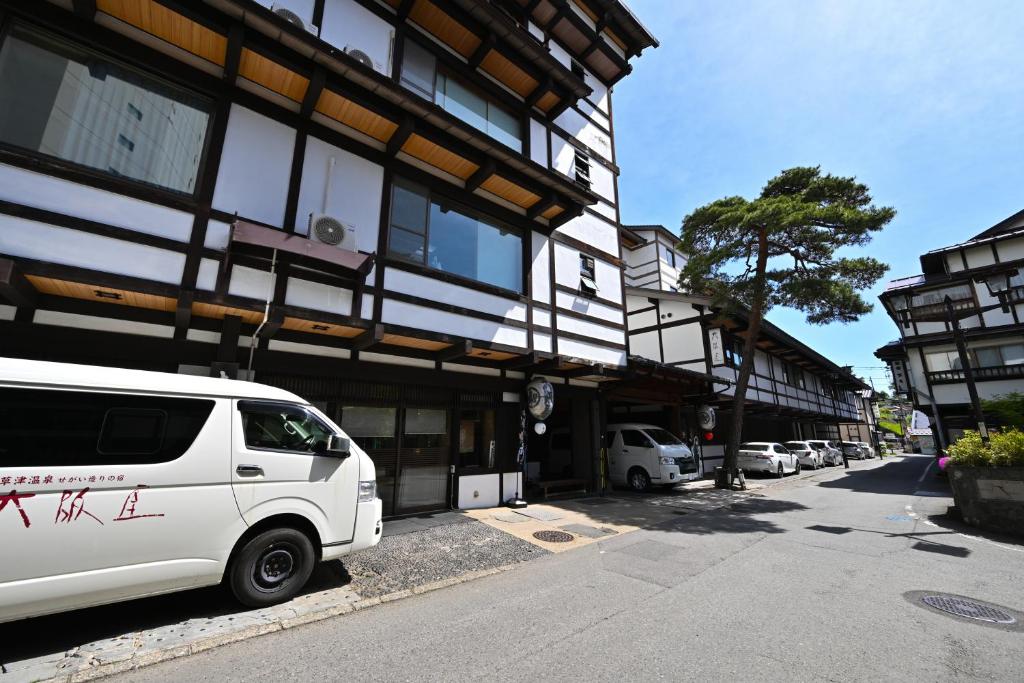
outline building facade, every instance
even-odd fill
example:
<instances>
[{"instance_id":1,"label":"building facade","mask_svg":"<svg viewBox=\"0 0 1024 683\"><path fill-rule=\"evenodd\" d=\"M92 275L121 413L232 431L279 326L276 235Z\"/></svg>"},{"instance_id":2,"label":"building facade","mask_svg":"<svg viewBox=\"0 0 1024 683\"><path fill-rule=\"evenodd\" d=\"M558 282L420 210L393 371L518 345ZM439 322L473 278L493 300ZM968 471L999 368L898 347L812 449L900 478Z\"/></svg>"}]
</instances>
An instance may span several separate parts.
<instances>
[{"instance_id":1,"label":"building facade","mask_svg":"<svg viewBox=\"0 0 1024 683\"><path fill-rule=\"evenodd\" d=\"M599 487L604 385L629 376L611 91L640 53L657 42L618 0L207 0L199 3L174 0L1 0L0 22L0 355L248 378L293 390L322 407L375 459L385 515L499 504L523 484L515 473L523 389L532 376L549 377L559 396L551 426L573 430L571 466L543 476L574 476ZM548 442L530 438L530 447L541 459Z\"/></svg>"},{"instance_id":2,"label":"building facade","mask_svg":"<svg viewBox=\"0 0 1024 683\"><path fill-rule=\"evenodd\" d=\"M957 439L965 429L978 429L972 410L964 362L957 348L957 333L965 344L966 358L980 401L1024 390L1024 210L1004 220L963 243L931 251L920 257L922 274L891 281L879 299L900 332L900 339L878 349L875 355L890 366L897 392L911 397L916 408L929 416L940 449Z\"/></svg>"}]
</instances>

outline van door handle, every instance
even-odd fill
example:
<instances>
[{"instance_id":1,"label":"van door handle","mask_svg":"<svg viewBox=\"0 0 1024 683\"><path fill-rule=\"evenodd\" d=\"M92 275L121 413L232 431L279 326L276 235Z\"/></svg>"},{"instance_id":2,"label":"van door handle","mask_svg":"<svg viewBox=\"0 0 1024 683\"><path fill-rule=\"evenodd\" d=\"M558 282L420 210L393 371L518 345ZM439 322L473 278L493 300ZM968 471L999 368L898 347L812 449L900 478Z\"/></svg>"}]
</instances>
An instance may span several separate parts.
<instances>
[{"instance_id":1,"label":"van door handle","mask_svg":"<svg viewBox=\"0 0 1024 683\"><path fill-rule=\"evenodd\" d=\"M255 475L262 476L264 472L263 468L257 465L241 464L236 467L236 473L243 476L248 475Z\"/></svg>"}]
</instances>

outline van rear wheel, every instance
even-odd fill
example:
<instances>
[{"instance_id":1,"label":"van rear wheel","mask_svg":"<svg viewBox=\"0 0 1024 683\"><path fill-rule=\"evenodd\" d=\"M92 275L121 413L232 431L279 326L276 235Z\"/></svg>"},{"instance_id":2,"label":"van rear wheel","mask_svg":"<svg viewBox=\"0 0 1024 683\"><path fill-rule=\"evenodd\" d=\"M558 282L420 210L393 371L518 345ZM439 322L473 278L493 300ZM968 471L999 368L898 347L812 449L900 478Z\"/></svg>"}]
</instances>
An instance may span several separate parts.
<instances>
[{"instance_id":1,"label":"van rear wheel","mask_svg":"<svg viewBox=\"0 0 1024 683\"><path fill-rule=\"evenodd\" d=\"M316 556L312 543L304 533L292 528L277 528L263 532L251 539L239 550L228 570L229 585L235 598L244 605L250 607L261 607L285 602L298 594L309 578L313 570Z\"/></svg>"}]
</instances>

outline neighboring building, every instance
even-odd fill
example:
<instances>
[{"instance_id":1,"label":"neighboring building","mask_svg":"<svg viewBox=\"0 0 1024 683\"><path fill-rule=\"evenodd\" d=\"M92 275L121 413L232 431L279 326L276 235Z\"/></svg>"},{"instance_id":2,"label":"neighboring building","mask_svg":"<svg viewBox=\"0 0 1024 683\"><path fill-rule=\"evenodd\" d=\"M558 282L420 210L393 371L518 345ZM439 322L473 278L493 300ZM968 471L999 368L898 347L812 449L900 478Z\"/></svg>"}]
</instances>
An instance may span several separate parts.
<instances>
[{"instance_id":1,"label":"neighboring building","mask_svg":"<svg viewBox=\"0 0 1024 683\"><path fill-rule=\"evenodd\" d=\"M677 250L678 237L662 225L636 225L624 227L621 237L626 266L625 273L625 283L627 287L645 288L673 292L677 292L680 272L686 261L686 256Z\"/></svg>"},{"instance_id":2,"label":"neighboring building","mask_svg":"<svg viewBox=\"0 0 1024 683\"><path fill-rule=\"evenodd\" d=\"M901 339L876 350L875 355L890 365L897 391L910 397L916 408L930 417L940 449L956 439L967 429L977 429L971 408L964 368L957 351L953 330L944 301L949 296L965 341L978 395L982 400L1024 389L1024 210L963 243L928 252L920 257L922 274L892 281L879 299L901 332Z\"/></svg>"},{"instance_id":3,"label":"neighboring building","mask_svg":"<svg viewBox=\"0 0 1024 683\"><path fill-rule=\"evenodd\" d=\"M857 412L857 420L853 422L845 422L840 424L840 440L869 443L875 448L877 453L882 438L878 425L878 409L875 403L875 392L871 389L863 389L855 393Z\"/></svg>"},{"instance_id":4,"label":"neighboring building","mask_svg":"<svg viewBox=\"0 0 1024 683\"><path fill-rule=\"evenodd\" d=\"M171 0L0 2L0 355L245 377L294 390L322 407L374 458L386 516L439 508L492 506L512 495L523 387L539 373L555 381L558 400L550 428L572 433L569 474L598 489L605 400L601 386L652 381L628 362L611 88L632 69L629 61L657 42L619 0L218 0L184 3ZM542 458L549 441L530 437L530 452ZM685 377L706 390L706 377Z\"/></svg>"}]
</instances>

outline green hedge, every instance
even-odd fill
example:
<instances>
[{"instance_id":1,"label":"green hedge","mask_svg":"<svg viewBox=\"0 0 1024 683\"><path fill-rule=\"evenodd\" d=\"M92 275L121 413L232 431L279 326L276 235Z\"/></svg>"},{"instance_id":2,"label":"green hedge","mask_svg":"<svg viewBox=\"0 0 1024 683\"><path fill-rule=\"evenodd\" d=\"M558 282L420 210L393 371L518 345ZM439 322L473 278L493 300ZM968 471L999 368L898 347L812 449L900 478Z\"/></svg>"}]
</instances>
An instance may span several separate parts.
<instances>
[{"instance_id":1,"label":"green hedge","mask_svg":"<svg viewBox=\"0 0 1024 683\"><path fill-rule=\"evenodd\" d=\"M975 431L966 431L959 440L948 448L948 453L953 463L960 465L977 467L990 466L1004 467L1015 466L1024 466L1024 432L1015 428L991 433L989 444L983 443L979 433Z\"/></svg>"}]
</instances>

